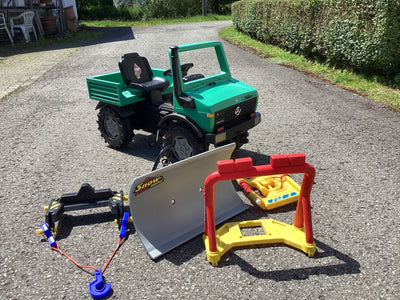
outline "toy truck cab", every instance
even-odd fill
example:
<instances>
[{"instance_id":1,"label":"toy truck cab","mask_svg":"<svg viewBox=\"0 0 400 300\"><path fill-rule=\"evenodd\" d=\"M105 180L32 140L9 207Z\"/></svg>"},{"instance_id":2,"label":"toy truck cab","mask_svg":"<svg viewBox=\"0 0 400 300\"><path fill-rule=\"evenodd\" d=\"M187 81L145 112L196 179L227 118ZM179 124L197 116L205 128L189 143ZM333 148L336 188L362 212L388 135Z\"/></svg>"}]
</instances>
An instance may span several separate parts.
<instances>
[{"instance_id":1,"label":"toy truck cab","mask_svg":"<svg viewBox=\"0 0 400 300\"><path fill-rule=\"evenodd\" d=\"M135 53L124 55L119 65L121 72L117 72L93 77L87 79L90 98L100 101L96 108L100 109L98 116L99 128L104 139L112 148L120 148L129 144L133 137L133 129L140 129L157 135L157 140L161 140L164 147L171 146L169 157L171 161L181 160L207 150L210 144L218 146L235 141L238 147L247 142L248 130L260 123L261 117L256 111L259 93L252 87L231 77L229 66L221 42L217 41L208 41L199 43L169 47L170 70L150 68L147 59ZM204 57L214 57L214 61L206 61Z\"/></svg>"},{"instance_id":2,"label":"toy truck cab","mask_svg":"<svg viewBox=\"0 0 400 300\"><path fill-rule=\"evenodd\" d=\"M258 94L254 88L242 82L232 78L227 60L222 45L219 41L210 41L201 43L170 47L169 51L174 87L174 112L187 116L197 124L204 132L204 139L206 143L218 145L234 141L239 145L247 142L247 130L257 125L260 121L260 114L256 113ZM207 63L214 66L214 73L208 76L201 74L196 74L184 76L180 67L180 54L189 51L199 50L212 47L215 51L217 61Z\"/></svg>"}]
</instances>

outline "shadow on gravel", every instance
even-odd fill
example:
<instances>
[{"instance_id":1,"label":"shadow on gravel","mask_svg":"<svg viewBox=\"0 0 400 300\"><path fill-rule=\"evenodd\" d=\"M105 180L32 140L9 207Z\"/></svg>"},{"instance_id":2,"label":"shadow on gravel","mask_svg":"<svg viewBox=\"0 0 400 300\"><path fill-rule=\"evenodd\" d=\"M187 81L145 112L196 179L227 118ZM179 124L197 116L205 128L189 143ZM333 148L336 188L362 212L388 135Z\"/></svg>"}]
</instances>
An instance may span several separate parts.
<instances>
[{"instance_id":1,"label":"shadow on gravel","mask_svg":"<svg viewBox=\"0 0 400 300\"><path fill-rule=\"evenodd\" d=\"M270 162L270 156L256 152L243 149L237 149L239 150L235 150L232 155L232 159L234 159L246 157L251 157L253 161L253 165L262 165L269 164Z\"/></svg>"},{"instance_id":2,"label":"shadow on gravel","mask_svg":"<svg viewBox=\"0 0 400 300\"><path fill-rule=\"evenodd\" d=\"M94 40L93 40L86 44L87 45L94 45L113 42L124 41L135 39L134 33L133 32L132 27L126 26L123 26L119 27L89 27L85 28L88 30L93 30L93 31L102 33L102 36Z\"/></svg>"},{"instance_id":3,"label":"shadow on gravel","mask_svg":"<svg viewBox=\"0 0 400 300\"><path fill-rule=\"evenodd\" d=\"M151 162L154 162L161 150L161 146L155 142L155 135L149 134L144 134L135 132L135 135L132 142L126 148L114 151L119 151L125 154L141 158ZM144 174L136 174L139 176ZM149 172L151 171L149 168Z\"/></svg>"},{"instance_id":4,"label":"shadow on gravel","mask_svg":"<svg viewBox=\"0 0 400 300\"><path fill-rule=\"evenodd\" d=\"M155 142L156 136L151 134L147 134L135 133L133 141L127 148L120 150L115 150L126 154L141 158L151 162L154 162L161 150L161 146ZM243 149L239 149L234 151L232 155L232 159L235 159L245 157L251 157L253 161L253 165L258 165L269 164L271 158L267 155Z\"/></svg>"},{"instance_id":5,"label":"shadow on gravel","mask_svg":"<svg viewBox=\"0 0 400 300\"><path fill-rule=\"evenodd\" d=\"M21 54L44 51L73 48L94 45L102 45L100 44L136 39L131 27L125 26L123 27L112 27L108 28L98 27L85 27L84 30L101 33L100 37L94 39L89 37L89 40L74 40L73 36L70 40L66 39L54 40L48 39L38 41L40 42L32 41L29 43L18 43L14 46L7 44L0 44L0 57L6 57Z\"/></svg>"},{"instance_id":6,"label":"shadow on gravel","mask_svg":"<svg viewBox=\"0 0 400 300\"><path fill-rule=\"evenodd\" d=\"M222 267L232 265L240 266L241 270L257 278L278 281L305 280L311 276L318 275L338 276L346 274L356 274L360 273L360 263L349 256L334 249L320 241L314 240L316 244L318 251L314 257L309 260L321 260L328 257L329 264L325 265L320 265L325 262L318 262L319 266L315 266L311 267L285 270L269 271L261 271L244 260L233 252L230 252L226 258L221 260L220 265ZM332 264L332 260L340 261L338 262L340 263Z\"/></svg>"}]
</instances>

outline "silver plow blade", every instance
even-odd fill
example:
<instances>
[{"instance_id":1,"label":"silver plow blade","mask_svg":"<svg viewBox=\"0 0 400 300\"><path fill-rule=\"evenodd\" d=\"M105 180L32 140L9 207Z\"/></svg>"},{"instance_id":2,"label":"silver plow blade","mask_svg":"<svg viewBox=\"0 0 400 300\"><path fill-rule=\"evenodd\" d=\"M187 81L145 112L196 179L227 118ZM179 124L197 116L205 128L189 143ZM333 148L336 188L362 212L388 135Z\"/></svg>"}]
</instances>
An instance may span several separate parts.
<instances>
[{"instance_id":1,"label":"silver plow blade","mask_svg":"<svg viewBox=\"0 0 400 300\"><path fill-rule=\"evenodd\" d=\"M151 258L155 259L187 241L204 232L204 214L205 208L203 194L200 190L203 186L206 177L211 173L217 170L217 161L229 159L235 147L234 143L211 150L154 171L136 178L132 182L129 194L129 202L135 228L146 250ZM231 181L218 182L215 191L215 213L216 225L240 213L249 207L238 196Z\"/></svg>"}]
</instances>

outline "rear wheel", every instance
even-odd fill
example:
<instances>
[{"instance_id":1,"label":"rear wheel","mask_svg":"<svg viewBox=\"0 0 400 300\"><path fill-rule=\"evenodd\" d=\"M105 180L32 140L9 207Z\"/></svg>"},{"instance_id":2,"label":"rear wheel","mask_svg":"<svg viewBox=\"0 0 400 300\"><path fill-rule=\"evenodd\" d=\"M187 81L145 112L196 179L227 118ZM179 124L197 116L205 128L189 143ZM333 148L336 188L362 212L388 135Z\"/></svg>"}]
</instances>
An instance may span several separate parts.
<instances>
[{"instance_id":1,"label":"rear wheel","mask_svg":"<svg viewBox=\"0 0 400 300\"><path fill-rule=\"evenodd\" d=\"M205 145L189 128L176 125L167 129L163 137L163 147L171 145L168 158L172 163L181 160L185 159L198 154L207 150Z\"/></svg>"},{"instance_id":2,"label":"rear wheel","mask_svg":"<svg viewBox=\"0 0 400 300\"><path fill-rule=\"evenodd\" d=\"M117 149L125 147L131 142L134 135L129 119L123 118L113 109L106 106L101 108L98 114L98 123L100 132L106 143L108 143L111 148Z\"/></svg>"}]
</instances>

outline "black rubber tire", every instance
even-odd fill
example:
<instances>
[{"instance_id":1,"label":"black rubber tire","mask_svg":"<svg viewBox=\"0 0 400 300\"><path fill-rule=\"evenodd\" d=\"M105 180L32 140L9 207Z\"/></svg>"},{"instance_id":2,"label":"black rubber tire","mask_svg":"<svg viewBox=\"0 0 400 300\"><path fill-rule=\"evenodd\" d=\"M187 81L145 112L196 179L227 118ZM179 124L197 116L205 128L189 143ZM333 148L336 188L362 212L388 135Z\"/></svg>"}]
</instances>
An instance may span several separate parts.
<instances>
[{"instance_id":1,"label":"black rubber tire","mask_svg":"<svg viewBox=\"0 0 400 300\"><path fill-rule=\"evenodd\" d=\"M172 163L177 161L182 160L206 151L208 147L203 143L201 139L197 138L192 130L184 126L178 124L172 126L166 130L163 136L163 147L171 144L171 150L169 153L168 158Z\"/></svg>"},{"instance_id":2,"label":"black rubber tire","mask_svg":"<svg viewBox=\"0 0 400 300\"><path fill-rule=\"evenodd\" d=\"M131 123L128 118L122 118L113 108L106 106L101 108L98 114L98 123L101 134L105 141L111 148L116 149L124 148L131 142L134 135Z\"/></svg>"}]
</instances>

